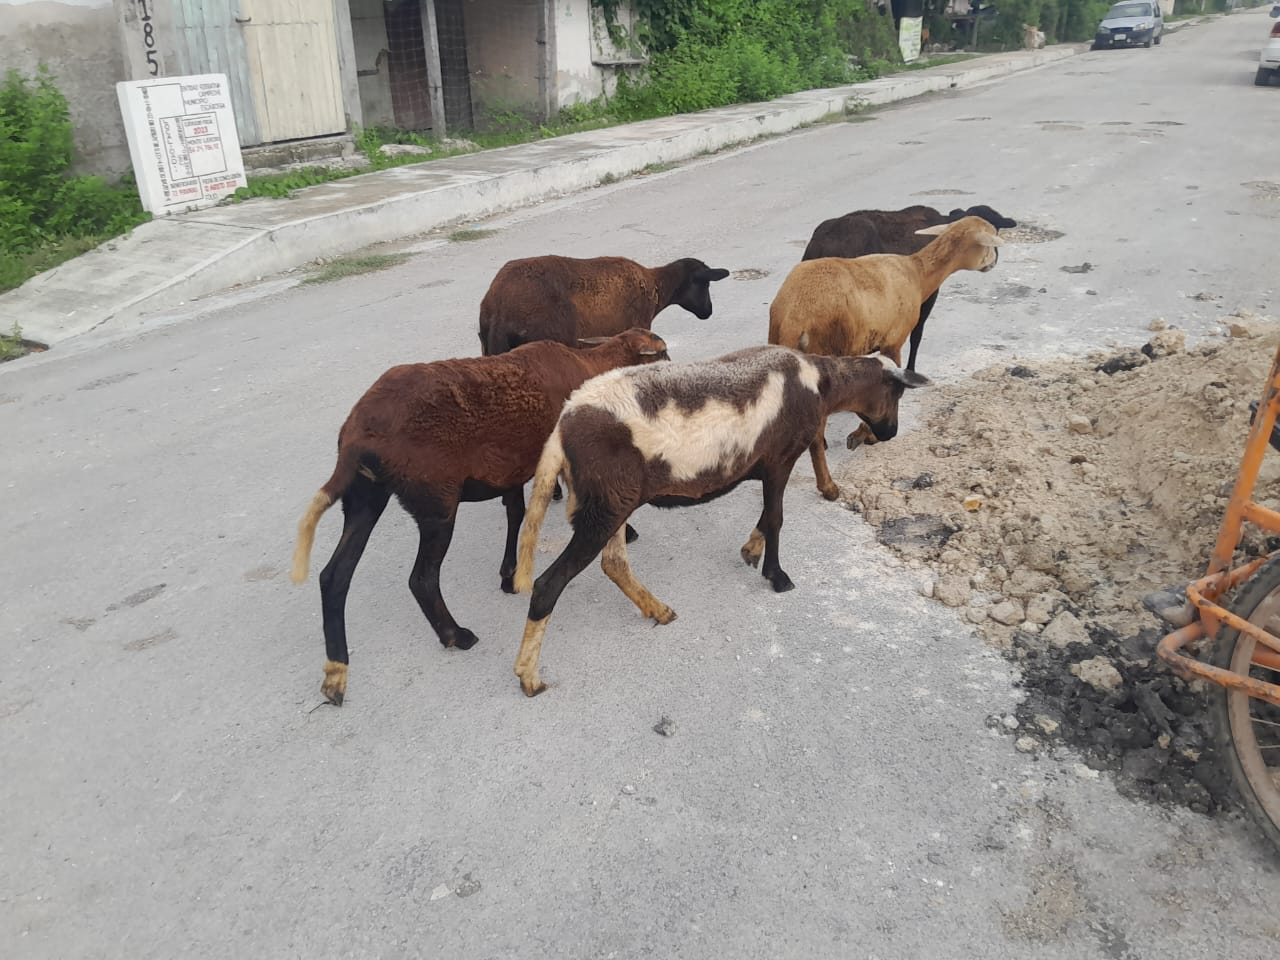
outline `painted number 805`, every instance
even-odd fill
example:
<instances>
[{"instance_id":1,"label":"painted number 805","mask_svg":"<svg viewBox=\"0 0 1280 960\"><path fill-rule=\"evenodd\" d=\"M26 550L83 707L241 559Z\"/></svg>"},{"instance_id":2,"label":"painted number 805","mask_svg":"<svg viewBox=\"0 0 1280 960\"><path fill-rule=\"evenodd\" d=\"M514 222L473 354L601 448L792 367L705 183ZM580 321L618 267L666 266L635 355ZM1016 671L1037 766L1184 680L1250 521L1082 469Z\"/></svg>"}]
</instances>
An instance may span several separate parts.
<instances>
[{"instance_id":1,"label":"painted number 805","mask_svg":"<svg viewBox=\"0 0 1280 960\"><path fill-rule=\"evenodd\" d=\"M145 50L145 55L151 77L158 75L159 67L158 53L156 47L155 29L151 12L148 6L148 0L137 0L137 4L141 11L141 21L143 25L143 42Z\"/></svg>"}]
</instances>

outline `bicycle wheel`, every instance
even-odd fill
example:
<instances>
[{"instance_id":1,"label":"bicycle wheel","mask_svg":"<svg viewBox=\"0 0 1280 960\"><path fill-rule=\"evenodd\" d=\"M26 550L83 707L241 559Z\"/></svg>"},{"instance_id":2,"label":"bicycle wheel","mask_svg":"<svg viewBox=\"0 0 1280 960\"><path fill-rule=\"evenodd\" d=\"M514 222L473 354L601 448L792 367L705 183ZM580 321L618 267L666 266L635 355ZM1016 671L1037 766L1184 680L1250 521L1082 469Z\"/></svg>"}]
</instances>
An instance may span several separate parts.
<instances>
[{"instance_id":1,"label":"bicycle wheel","mask_svg":"<svg viewBox=\"0 0 1280 960\"><path fill-rule=\"evenodd\" d=\"M1215 740L1246 810L1276 847L1280 850L1280 708L1220 686L1211 696L1210 702ZM1249 622L1280 636L1280 557L1263 565L1243 586L1233 604L1233 612ZM1280 670L1252 663L1257 641L1225 627L1214 647L1212 661L1214 665L1237 674L1273 683L1280 683Z\"/></svg>"}]
</instances>

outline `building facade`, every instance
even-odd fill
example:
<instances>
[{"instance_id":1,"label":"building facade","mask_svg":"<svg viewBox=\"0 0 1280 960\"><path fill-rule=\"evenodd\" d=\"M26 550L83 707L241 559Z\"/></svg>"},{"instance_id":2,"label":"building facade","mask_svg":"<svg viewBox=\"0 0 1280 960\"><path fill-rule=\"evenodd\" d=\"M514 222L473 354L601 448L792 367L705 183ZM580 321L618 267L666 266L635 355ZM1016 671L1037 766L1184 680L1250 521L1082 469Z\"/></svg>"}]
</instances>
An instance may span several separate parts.
<instances>
[{"instance_id":1,"label":"building facade","mask_svg":"<svg viewBox=\"0 0 1280 960\"><path fill-rule=\"evenodd\" d=\"M441 136L482 127L493 118L517 115L537 120L552 116L563 107L609 93L619 71L639 66L643 59L613 46L598 9L585 0L0 0L0 62L29 74L44 63L70 104L80 168L113 175L128 169L128 154L114 88L118 80L214 73L227 74L242 148L353 134L358 128L390 127ZM632 15L624 3L618 17L626 24Z\"/></svg>"}]
</instances>

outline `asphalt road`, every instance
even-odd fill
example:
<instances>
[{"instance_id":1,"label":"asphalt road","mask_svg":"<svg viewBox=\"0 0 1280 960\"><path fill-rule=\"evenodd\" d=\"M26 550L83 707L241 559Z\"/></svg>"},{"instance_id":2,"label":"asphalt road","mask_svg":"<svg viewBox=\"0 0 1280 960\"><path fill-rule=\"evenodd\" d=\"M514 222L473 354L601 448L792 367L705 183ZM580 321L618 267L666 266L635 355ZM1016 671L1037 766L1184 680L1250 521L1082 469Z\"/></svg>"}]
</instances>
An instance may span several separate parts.
<instances>
[{"instance_id":1,"label":"asphalt road","mask_svg":"<svg viewBox=\"0 0 1280 960\"><path fill-rule=\"evenodd\" d=\"M1200 335L1231 308L1273 309L1277 188L1250 187L1273 169L1279 90L1252 87L1254 60L1270 20L1248 13L1171 36L1159 49L1090 53L968 93L904 105L859 122L827 125L490 221L497 234L472 243L415 240L412 260L388 272L312 287L287 277L152 320L145 331L106 329L43 356L0 368L0 585L0 952L9 957L351 957L1013 958L1264 957L1277 947L1275 861L1246 823L1133 804L1063 754L1026 757L983 722L1017 701L1009 669L949 610L926 600L857 516L816 497L805 463L789 490L782 560L799 589L777 596L737 555L759 509L755 486L693 511L638 513L635 571L681 618L656 629L593 567L565 592L543 648L548 693L527 701L511 670L528 600L498 592L503 512L498 503L464 506L443 581L455 615L482 638L468 653L441 650L405 587L417 536L399 508L388 509L355 578L347 614L354 658L346 706L318 708L323 653L316 582L293 588L286 575L297 516L332 469L335 434L350 405L388 364L477 353L476 308L489 279L505 259L540 253L628 255L652 264L688 254L764 277L717 284L715 315L704 323L672 310L656 323L676 359L710 356L764 339L767 304L818 221L854 208L983 203L1061 237L1005 247L994 272L957 278L945 291L925 336L920 369L946 380L995 360L1138 342L1157 315ZM313 569L323 566L341 525L335 512L321 523ZM549 550L566 537L558 510L543 528ZM676 724L670 738L651 729L664 715Z\"/></svg>"}]
</instances>

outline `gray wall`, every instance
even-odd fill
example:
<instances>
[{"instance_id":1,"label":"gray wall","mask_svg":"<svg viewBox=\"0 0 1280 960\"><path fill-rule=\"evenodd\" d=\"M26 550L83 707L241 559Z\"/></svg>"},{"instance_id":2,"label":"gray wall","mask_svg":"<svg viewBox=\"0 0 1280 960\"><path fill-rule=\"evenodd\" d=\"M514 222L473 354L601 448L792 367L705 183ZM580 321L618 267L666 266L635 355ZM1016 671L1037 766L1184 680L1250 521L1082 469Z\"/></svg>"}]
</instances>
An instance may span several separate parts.
<instances>
[{"instance_id":1,"label":"gray wall","mask_svg":"<svg viewBox=\"0 0 1280 960\"><path fill-rule=\"evenodd\" d=\"M131 168L114 85L126 78L119 29L111 0L72 0L66 3L49 0L0 0L0 71L16 70L31 75L42 61L48 65L68 103L75 134L76 170L114 177Z\"/></svg>"}]
</instances>

